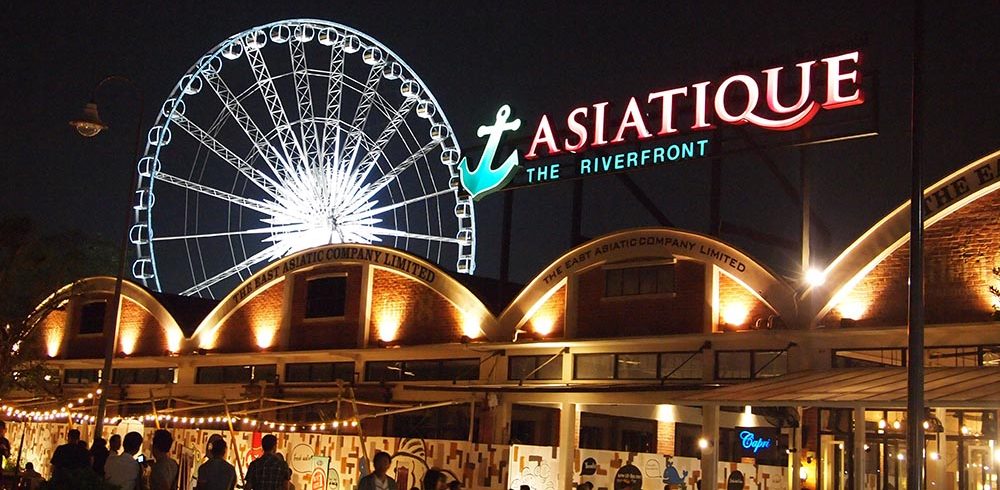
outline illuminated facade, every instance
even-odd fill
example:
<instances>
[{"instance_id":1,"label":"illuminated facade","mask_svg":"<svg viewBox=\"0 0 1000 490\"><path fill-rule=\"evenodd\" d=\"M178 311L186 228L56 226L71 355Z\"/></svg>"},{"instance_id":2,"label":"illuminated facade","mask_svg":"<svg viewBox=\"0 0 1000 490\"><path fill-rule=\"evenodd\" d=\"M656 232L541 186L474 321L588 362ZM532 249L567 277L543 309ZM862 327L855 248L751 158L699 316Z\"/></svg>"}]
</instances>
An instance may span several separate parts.
<instances>
[{"instance_id":1,"label":"illuminated facade","mask_svg":"<svg viewBox=\"0 0 1000 490\"><path fill-rule=\"evenodd\" d=\"M698 478L726 481L731 467L750 458L788 488L845 488L863 481L865 488L905 488L905 374L900 396L898 379L906 358L907 208L903 206L876 224L827 268L823 285L807 286L790 282L732 246L709 236L664 227L626 230L592 240L567 251L520 289L473 277L457 277L407 252L368 245L332 245L303 251L270 264L217 302L155 293L127 283L112 383L116 401L108 413L125 417L150 413L152 399L170 424L180 415L218 415L219 408L197 408L197 403L224 398L267 410L233 409L246 417L284 424L288 430L323 432L316 425L359 419L367 436L412 437L615 451L701 459L681 478L689 489ZM984 488L996 485L997 410L1000 406L1000 325L990 287L1000 256L1000 155L998 151L966 166L927 189L927 363L928 435L928 480L940 488ZM67 401L97 386L104 335L114 327L103 305L112 296L113 278L87 278L57 291L39 308L40 349L58 375ZM558 489L589 479L582 463L564 451L558 457ZM366 417L390 406L437 404L437 408L373 418ZM347 410L353 400L364 406Z\"/></svg>"}]
</instances>

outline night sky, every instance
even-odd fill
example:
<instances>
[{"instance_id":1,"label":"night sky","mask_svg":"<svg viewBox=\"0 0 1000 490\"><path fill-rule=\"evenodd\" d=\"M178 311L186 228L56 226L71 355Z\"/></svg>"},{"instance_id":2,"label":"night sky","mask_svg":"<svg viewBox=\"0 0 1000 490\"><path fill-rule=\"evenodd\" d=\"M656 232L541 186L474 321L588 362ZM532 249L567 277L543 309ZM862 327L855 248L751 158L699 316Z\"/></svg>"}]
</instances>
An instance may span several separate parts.
<instances>
[{"instance_id":1,"label":"night sky","mask_svg":"<svg viewBox=\"0 0 1000 490\"><path fill-rule=\"evenodd\" d=\"M175 83L199 57L228 36L263 23L297 17L325 19L351 26L377 39L400 55L433 91L466 148L481 144L475 133L479 125L492 122L497 107L506 102L533 118L544 112L564 117L572 108L604 100L622 102L654 91L722 78L741 69L789 66L831 47L862 49L865 69L878 72L877 112L879 136L808 149L813 209L831 228L831 242L814 250L817 264L825 265L869 227L908 198L911 23L909 7L902 2L641 2L630 3L470 2L243 2L150 2L8 2L3 8L4 39L0 79L4 101L0 214L29 214L46 230L78 228L115 239L120 228L123 200L133 167L132 144L136 105L127 87L111 87L98 95L103 118L113 129L91 140L78 137L68 125L104 74L120 74L132 78L145 90L143 133ZM974 2L925 2L921 131L927 184L1000 146L1000 9L994 1ZM571 184L561 183L515 193L512 279L525 281L570 246ZM723 219L797 242L800 215L755 154L728 156L723 163ZM709 228L709 161L699 160L631 175L678 227L704 232ZM585 180L583 235L596 236L621 228L657 224L614 176ZM477 203L479 274L496 277L498 270L502 196L496 194ZM788 277L797 274L798 253L726 233L723 237ZM798 184L799 150L768 151L790 181Z\"/></svg>"}]
</instances>

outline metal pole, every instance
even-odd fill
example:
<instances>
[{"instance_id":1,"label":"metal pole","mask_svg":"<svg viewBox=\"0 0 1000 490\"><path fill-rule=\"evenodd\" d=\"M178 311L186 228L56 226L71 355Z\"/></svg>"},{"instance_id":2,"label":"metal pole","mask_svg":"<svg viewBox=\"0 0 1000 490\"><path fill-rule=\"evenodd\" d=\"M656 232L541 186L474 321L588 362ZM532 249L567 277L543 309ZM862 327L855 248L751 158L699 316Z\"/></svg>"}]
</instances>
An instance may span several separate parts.
<instances>
[{"instance_id":1,"label":"metal pole","mask_svg":"<svg viewBox=\"0 0 1000 490\"><path fill-rule=\"evenodd\" d=\"M238 473L237 479L243 481L245 474L242 469L241 456L241 452L238 446L238 440L236 436L233 424L228 402L224 396L223 399L224 406L227 422L228 430L230 435L232 447L236 455L236 461Z\"/></svg>"},{"instance_id":2,"label":"metal pole","mask_svg":"<svg viewBox=\"0 0 1000 490\"><path fill-rule=\"evenodd\" d=\"M126 197L126 215L119 248L119 269L115 282L115 287L112 302L115 307L114 321L111 334L105 336L105 355L101 379L101 390L95 423L95 438L102 435L110 387L113 360L118 338L121 316L123 280L126 273L127 254L129 243L129 228L132 223L133 215L132 205L138 181L138 173L133 168L131 172L131 181L129 191ZM139 103L139 114L136 122L135 139L135 151L132 161L135 162L141 150L141 126L144 113L144 98L141 90L133 81L125 77L117 76L109 76L100 82L94 90L95 94L100 87L105 83L112 80L118 80L128 83L135 90Z\"/></svg>"},{"instance_id":3,"label":"metal pole","mask_svg":"<svg viewBox=\"0 0 1000 490\"><path fill-rule=\"evenodd\" d=\"M924 288L923 254L923 191L920 147L922 140L919 136L920 110L920 62L922 38L922 6L919 0L914 3L913 26L911 105L911 176L909 290L908 359L908 387L906 431L907 437L907 488L914 490L924 490L923 472L925 459L923 454L924 438L923 422L924 416Z\"/></svg>"}]
</instances>

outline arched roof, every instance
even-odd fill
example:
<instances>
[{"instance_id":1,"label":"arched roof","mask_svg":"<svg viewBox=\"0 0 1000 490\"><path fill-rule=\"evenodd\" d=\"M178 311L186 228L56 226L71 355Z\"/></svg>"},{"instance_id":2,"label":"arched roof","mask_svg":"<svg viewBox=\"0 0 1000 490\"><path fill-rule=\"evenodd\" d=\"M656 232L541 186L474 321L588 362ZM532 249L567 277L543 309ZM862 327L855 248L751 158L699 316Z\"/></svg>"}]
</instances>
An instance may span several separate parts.
<instances>
[{"instance_id":1,"label":"arched roof","mask_svg":"<svg viewBox=\"0 0 1000 490\"><path fill-rule=\"evenodd\" d=\"M505 334L512 335L516 328L526 321L541 302L571 274L603 262L655 257L684 257L713 265L745 287L780 315L793 318L796 313L793 288L766 267L738 249L713 237L693 232L669 228L651 227L618 231L595 239L571 249L549 265L528 284L500 316L500 328Z\"/></svg>"},{"instance_id":2,"label":"arched roof","mask_svg":"<svg viewBox=\"0 0 1000 490\"><path fill-rule=\"evenodd\" d=\"M196 342L201 335L209 335L223 324L224 320L241 306L258 294L277 283L283 281L288 274L309 269L321 265L344 264L368 266L380 268L394 272L419 282L440 294L462 311L468 321L479 320L480 328L488 339L495 340L496 320L481 300L444 270L424 259L400 250L372 245L350 244L335 244L310 249L288 256L267 266L241 283L212 310L196 329L194 336Z\"/></svg>"},{"instance_id":3,"label":"arched roof","mask_svg":"<svg viewBox=\"0 0 1000 490\"><path fill-rule=\"evenodd\" d=\"M816 322L836 306L842 295L847 293L877 265L909 240L910 204L906 201L868 230L835 259L825 270L826 280L821 286L807 288L801 295L801 322ZM972 162L928 187L924 190L925 206L925 229L985 195L1000 189L1000 149Z\"/></svg>"},{"instance_id":4,"label":"arched roof","mask_svg":"<svg viewBox=\"0 0 1000 490\"><path fill-rule=\"evenodd\" d=\"M29 317L29 322L33 325L44 318L44 316L52 307L56 307L71 296L89 293L113 293L115 286L116 278L108 276L95 276L78 280L61 287L46 298L38 305ZM176 335L180 338L184 337L184 332L174 317L167 309L150 291L131 281L126 280L122 282L122 297L131 300L149 312L164 329L164 333Z\"/></svg>"}]
</instances>

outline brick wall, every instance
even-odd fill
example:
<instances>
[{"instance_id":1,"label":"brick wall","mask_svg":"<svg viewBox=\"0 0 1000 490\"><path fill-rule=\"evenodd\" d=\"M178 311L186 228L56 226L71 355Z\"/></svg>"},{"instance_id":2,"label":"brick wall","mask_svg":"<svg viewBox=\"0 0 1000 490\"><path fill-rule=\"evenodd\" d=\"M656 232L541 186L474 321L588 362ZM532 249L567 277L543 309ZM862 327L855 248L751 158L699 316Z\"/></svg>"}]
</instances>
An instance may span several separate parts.
<instances>
[{"instance_id":1,"label":"brick wall","mask_svg":"<svg viewBox=\"0 0 1000 490\"><path fill-rule=\"evenodd\" d=\"M458 342L463 334L462 327L462 312L443 296L422 283L391 271L373 268L372 304L370 339L390 338L403 345L413 345Z\"/></svg>"},{"instance_id":2,"label":"brick wall","mask_svg":"<svg viewBox=\"0 0 1000 490\"><path fill-rule=\"evenodd\" d=\"M605 278L604 269L594 268L580 275L578 281L578 297L577 336L581 338L595 338L690 333L701 333L703 326L705 303L710 299L705 297L705 264L688 260L678 260L675 267L676 294L672 296L665 295L604 298Z\"/></svg>"},{"instance_id":3,"label":"brick wall","mask_svg":"<svg viewBox=\"0 0 1000 490\"><path fill-rule=\"evenodd\" d=\"M541 335L547 338L556 338L563 337L565 332L567 286L563 285L556 290L539 308L532 316L528 323L532 331Z\"/></svg>"},{"instance_id":4,"label":"brick wall","mask_svg":"<svg viewBox=\"0 0 1000 490\"><path fill-rule=\"evenodd\" d=\"M44 357L53 354L57 355L62 353L66 338L68 325L68 313L65 308L61 309L54 309L48 312L36 328L40 328L39 344L37 347L39 350L39 355Z\"/></svg>"},{"instance_id":5,"label":"brick wall","mask_svg":"<svg viewBox=\"0 0 1000 490\"><path fill-rule=\"evenodd\" d=\"M925 233L925 281L926 321L930 324L988 321L992 310L988 289L992 279L991 269L1000 264L1000 192L996 191L979 199L929 227ZM846 295L844 300L823 319L822 324L837 325L842 317L842 309L849 311L851 307L863 313L856 318L858 326L882 326L905 325L907 317L907 286L909 255L908 242L880 263Z\"/></svg>"},{"instance_id":6,"label":"brick wall","mask_svg":"<svg viewBox=\"0 0 1000 490\"><path fill-rule=\"evenodd\" d=\"M739 325L732 325L728 328L746 329L759 319L765 321L775 312L743 286L728 276L720 273L719 278L719 301L718 322L721 328L724 321L724 313L728 307L734 306L741 311L747 312L745 321Z\"/></svg>"},{"instance_id":7,"label":"brick wall","mask_svg":"<svg viewBox=\"0 0 1000 490\"><path fill-rule=\"evenodd\" d=\"M675 448L675 423L673 422L657 421L657 453L664 455L673 455Z\"/></svg>"},{"instance_id":8,"label":"brick wall","mask_svg":"<svg viewBox=\"0 0 1000 490\"><path fill-rule=\"evenodd\" d=\"M131 351L129 355L161 356L166 354L168 350L166 337L167 331L146 309L133 301L126 298L123 302L121 324L119 335L119 345L116 351L121 352Z\"/></svg>"},{"instance_id":9,"label":"brick wall","mask_svg":"<svg viewBox=\"0 0 1000 490\"><path fill-rule=\"evenodd\" d=\"M361 266L333 266L314 269L295 276L291 311L291 334L288 339L288 350L308 350L342 348L357 348L358 330L362 325L361 301L363 284L361 280L362 270ZM307 279L328 274L346 274L345 314L343 318L318 319L305 319L307 294Z\"/></svg>"},{"instance_id":10,"label":"brick wall","mask_svg":"<svg viewBox=\"0 0 1000 490\"><path fill-rule=\"evenodd\" d=\"M260 350L257 344L257 329L272 328L276 330L281 324L282 307L285 283L279 282L270 286L240 307L227 318L219 329L214 346L207 346L219 352L254 352ZM276 333L274 339L278 338Z\"/></svg>"},{"instance_id":11,"label":"brick wall","mask_svg":"<svg viewBox=\"0 0 1000 490\"><path fill-rule=\"evenodd\" d=\"M61 357L68 359L92 359L104 357L104 341L105 335L110 335L114 322L114 314L110 294L97 294L91 293L74 298L76 305L75 310L70 314L71 319L65 330ZM92 334L80 335L79 331L83 305L89 302L102 299L108 302L105 315L104 330L103 334Z\"/></svg>"}]
</instances>

